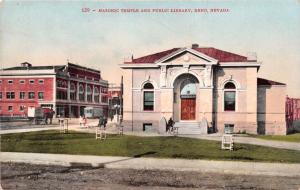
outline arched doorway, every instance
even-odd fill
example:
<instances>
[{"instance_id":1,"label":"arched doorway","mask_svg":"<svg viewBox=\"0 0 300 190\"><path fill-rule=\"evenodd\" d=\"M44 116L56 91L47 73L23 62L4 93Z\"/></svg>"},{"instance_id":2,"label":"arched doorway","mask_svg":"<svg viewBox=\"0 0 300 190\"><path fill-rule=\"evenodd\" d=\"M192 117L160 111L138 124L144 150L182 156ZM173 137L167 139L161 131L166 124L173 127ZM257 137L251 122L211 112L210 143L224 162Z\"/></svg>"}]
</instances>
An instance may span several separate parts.
<instances>
[{"instance_id":1,"label":"arched doorway","mask_svg":"<svg viewBox=\"0 0 300 190\"><path fill-rule=\"evenodd\" d=\"M195 120L196 118L196 94L197 90L195 81L190 78L186 78L181 84L180 89L181 110L181 120Z\"/></svg>"},{"instance_id":2,"label":"arched doorway","mask_svg":"<svg viewBox=\"0 0 300 190\"><path fill-rule=\"evenodd\" d=\"M197 93L198 79L194 76L190 74L183 74L176 78L174 82L174 98L173 113L175 121L179 121L182 120L187 121L192 120L196 120L197 106Z\"/></svg>"}]
</instances>

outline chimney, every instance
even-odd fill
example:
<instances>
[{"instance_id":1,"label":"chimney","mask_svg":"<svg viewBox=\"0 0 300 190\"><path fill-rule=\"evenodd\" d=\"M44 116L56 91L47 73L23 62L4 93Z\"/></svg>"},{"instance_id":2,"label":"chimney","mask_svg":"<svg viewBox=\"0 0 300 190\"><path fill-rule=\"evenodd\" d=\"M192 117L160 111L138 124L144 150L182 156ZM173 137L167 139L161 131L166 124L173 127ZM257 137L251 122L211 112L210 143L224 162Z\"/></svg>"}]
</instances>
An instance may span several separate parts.
<instances>
[{"instance_id":1,"label":"chimney","mask_svg":"<svg viewBox=\"0 0 300 190\"><path fill-rule=\"evenodd\" d=\"M33 65L27 62L23 62L25 63L21 63L21 67L31 67Z\"/></svg>"},{"instance_id":2,"label":"chimney","mask_svg":"<svg viewBox=\"0 0 300 190\"><path fill-rule=\"evenodd\" d=\"M193 44L192 45L192 49L197 48L200 46L196 43L195 43Z\"/></svg>"}]
</instances>

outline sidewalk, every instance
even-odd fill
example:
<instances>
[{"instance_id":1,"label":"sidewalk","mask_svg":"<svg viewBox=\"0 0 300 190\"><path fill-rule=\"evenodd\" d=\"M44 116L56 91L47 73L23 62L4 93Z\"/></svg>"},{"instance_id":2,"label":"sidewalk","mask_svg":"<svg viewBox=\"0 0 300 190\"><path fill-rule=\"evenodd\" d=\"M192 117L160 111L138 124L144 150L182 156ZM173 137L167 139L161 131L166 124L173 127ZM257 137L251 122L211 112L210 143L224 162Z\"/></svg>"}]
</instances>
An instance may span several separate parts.
<instances>
[{"instance_id":1,"label":"sidewalk","mask_svg":"<svg viewBox=\"0 0 300 190\"><path fill-rule=\"evenodd\" d=\"M1 152L1 162L21 162L35 164L60 165L65 166L83 166L90 165L94 167L108 168L129 169L165 170L187 171L212 172L245 175L257 175L280 176L289 176L300 177L300 164L263 163L251 162L227 161L194 160L180 159L168 159L146 158L119 157L103 156L91 156L75 155L53 154L27 153Z\"/></svg>"},{"instance_id":2,"label":"sidewalk","mask_svg":"<svg viewBox=\"0 0 300 190\"><path fill-rule=\"evenodd\" d=\"M278 141L272 140L266 140L250 137L242 137L234 136L234 142L236 143L249 144L263 146L271 147L276 148L285 149L296 150L300 151L300 141L299 143L293 142ZM210 135L180 135L183 137L195 138L200 139L210 140L221 141L222 137L222 135L220 134L214 134Z\"/></svg>"},{"instance_id":3,"label":"sidewalk","mask_svg":"<svg viewBox=\"0 0 300 190\"><path fill-rule=\"evenodd\" d=\"M10 129L2 130L0 131L0 135L3 134L18 133L30 132L37 131L52 130L58 130L61 128L58 126L54 126L50 127L39 127L31 128L15 129Z\"/></svg>"}]
</instances>

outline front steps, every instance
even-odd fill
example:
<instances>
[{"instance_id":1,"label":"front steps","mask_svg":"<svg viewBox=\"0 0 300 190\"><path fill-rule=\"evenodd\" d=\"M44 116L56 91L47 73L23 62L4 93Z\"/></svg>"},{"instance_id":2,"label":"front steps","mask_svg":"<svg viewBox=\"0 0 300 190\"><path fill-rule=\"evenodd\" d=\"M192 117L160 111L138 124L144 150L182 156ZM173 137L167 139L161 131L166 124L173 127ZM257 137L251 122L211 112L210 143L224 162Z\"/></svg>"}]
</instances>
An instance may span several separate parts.
<instances>
[{"instance_id":1,"label":"front steps","mask_svg":"<svg viewBox=\"0 0 300 190\"><path fill-rule=\"evenodd\" d=\"M191 121L180 121L175 123L174 127L178 127L178 134L181 135L193 135L206 134L208 133L207 129L207 125L203 122Z\"/></svg>"}]
</instances>

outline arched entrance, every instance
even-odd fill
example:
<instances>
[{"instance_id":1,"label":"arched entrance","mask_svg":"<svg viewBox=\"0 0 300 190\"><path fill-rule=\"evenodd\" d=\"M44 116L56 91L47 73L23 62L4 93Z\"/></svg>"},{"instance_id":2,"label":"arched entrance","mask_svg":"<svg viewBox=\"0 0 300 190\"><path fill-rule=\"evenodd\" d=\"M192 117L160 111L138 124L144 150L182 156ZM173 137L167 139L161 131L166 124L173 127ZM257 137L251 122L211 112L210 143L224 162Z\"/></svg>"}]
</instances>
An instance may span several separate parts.
<instances>
[{"instance_id":1,"label":"arched entrance","mask_svg":"<svg viewBox=\"0 0 300 190\"><path fill-rule=\"evenodd\" d=\"M174 105L173 107L174 113L173 113L175 121L186 120L184 121L192 120L196 120L196 116L197 110L196 112L197 98L197 87L199 82L198 81L196 77L190 74L183 74L176 78L174 82Z\"/></svg>"}]
</instances>

